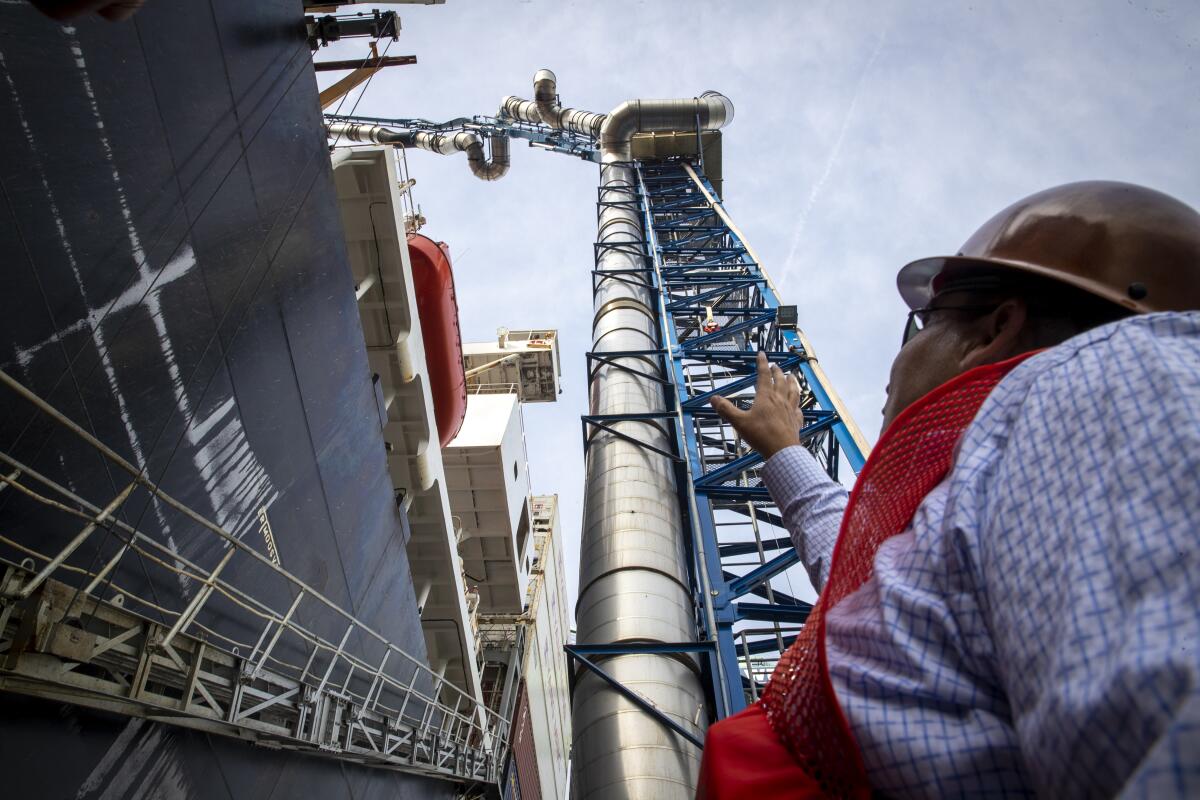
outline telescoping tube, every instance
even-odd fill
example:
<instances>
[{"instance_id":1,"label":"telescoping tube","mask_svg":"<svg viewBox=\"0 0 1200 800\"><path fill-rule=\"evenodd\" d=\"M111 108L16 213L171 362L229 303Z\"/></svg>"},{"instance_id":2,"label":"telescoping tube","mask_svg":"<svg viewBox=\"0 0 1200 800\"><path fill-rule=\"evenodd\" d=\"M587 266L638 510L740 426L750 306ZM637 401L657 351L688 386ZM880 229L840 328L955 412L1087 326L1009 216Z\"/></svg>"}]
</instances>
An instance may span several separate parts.
<instances>
[{"instance_id":1,"label":"telescoping tube","mask_svg":"<svg viewBox=\"0 0 1200 800\"><path fill-rule=\"evenodd\" d=\"M597 366L590 387L590 414L609 415L608 430L590 429L587 456L577 626L579 643L686 642L698 638L688 576L687 544L672 463L660 453L672 450L671 429L652 415L670 410L660 383L666 378L660 358L616 354ZM554 73L541 69L535 77L534 100L505 97L501 117L571 131L599 142L601 163L594 293L593 348L594 353L651 353L660 347L655 293L649 286L627 277L644 267L645 234L638 205L638 179L632 159L632 139L637 133L718 130L733 120L733 106L725 96L710 91L696 98L626 101L607 115L560 107ZM631 797L692 798L695 794L700 754L692 744L674 734L593 673L580 670L573 699L574 777L576 794L583 799ZM603 657L602 670L696 736L702 736L708 712L696 662L690 656L628 654ZM466 151L474 173L494 180L508 168L508 151L497 146L503 137L492 138L492 166L482 158L482 143L474 133L399 132L368 126L345 126L344 137L356 141L390 142L442 153ZM707 596L703 613L713 622Z\"/></svg>"}]
</instances>

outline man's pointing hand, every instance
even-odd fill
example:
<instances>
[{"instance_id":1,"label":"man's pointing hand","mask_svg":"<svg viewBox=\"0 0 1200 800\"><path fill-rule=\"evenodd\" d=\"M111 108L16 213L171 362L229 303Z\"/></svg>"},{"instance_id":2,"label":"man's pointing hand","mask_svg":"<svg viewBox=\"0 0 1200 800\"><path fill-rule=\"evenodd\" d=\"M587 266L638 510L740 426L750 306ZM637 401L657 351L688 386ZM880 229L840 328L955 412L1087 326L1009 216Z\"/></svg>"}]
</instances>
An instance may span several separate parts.
<instances>
[{"instance_id":1,"label":"man's pointing hand","mask_svg":"<svg viewBox=\"0 0 1200 800\"><path fill-rule=\"evenodd\" d=\"M800 443L798 433L803 424L803 416L799 407L800 389L795 378L782 372L777 365L769 363L765 352L758 351L756 396L751 409L743 411L722 396L713 396L710 402L714 410L738 431L744 440L767 459L783 448Z\"/></svg>"}]
</instances>

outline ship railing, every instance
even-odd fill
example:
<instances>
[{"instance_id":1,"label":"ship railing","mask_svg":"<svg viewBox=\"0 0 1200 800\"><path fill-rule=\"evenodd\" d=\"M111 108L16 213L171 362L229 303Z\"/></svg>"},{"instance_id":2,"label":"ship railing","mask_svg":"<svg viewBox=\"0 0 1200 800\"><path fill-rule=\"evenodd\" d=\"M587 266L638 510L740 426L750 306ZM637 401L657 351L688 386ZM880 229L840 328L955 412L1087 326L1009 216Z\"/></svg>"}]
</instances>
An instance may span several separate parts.
<instances>
[{"instance_id":1,"label":"ship railing","mask_svg":"<svg viewBox=\"0 0 1200 800\"><path fill-rule=\"evenodd\" d=\"M101 508L9 453L0 451L0 492L13 491L43 506L82 520L84 526L57 552L40 552L38 541L18 542L0 529L0 544L16 552L20 561L0 557L6 569L0 584L0 688L249 739L267 746L312 752L362 763L461 781L498 783L508 748L509 722L277 563L161 489L146 474L2 370L1 383L128 476L128 484ZM193 530L218 545L214 564L205 567L122 520L118 511L137 494L191 521ZM229 579L239 568L260 586L264 575L285 581L293 596L286 608L273 607ZM80 547L96 543L98 530L115 537L117 547L106 562L80 566ZM117 582L121 561L132 554L146 566L147 588L129 591ZM174 605L156 595L147 570L160 570L182 588ZM239 614L242 630L260 630L253 645L228 634L227 621ZM303 666L287 658L308 652Z\"/></svg>"},{"instance_id":2,"label":"ship railing","mask_svg":"<svg viewBox=\"0 0 1200 800\"><path fill-rule=\"evenodd\" d=\"M468 381L467 389L468 393L477 395L484 394L519 394L519 385L515 382L497 382L477 383Z\"/></svg>"}]
</instances>

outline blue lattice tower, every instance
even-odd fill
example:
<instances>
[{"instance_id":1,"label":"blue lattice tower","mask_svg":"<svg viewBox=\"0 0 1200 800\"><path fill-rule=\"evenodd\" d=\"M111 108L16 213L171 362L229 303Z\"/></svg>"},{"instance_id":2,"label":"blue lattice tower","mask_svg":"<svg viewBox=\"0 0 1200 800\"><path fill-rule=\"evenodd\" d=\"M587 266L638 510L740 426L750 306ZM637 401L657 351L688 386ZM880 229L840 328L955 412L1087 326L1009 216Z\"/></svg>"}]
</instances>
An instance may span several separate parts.
<instances>
[{"instance_id":1,"label":"blue lattice tower","mask_svg":"<svg viewBox=\"0 0 1200 800\"><path fill-rule=\"evenodd\" d=\"M756 354L762 349L783 371L795 374L801 385L805 423L800 439L822 466L836 481L842 454L856 473L863 465L865 445L853 424L838 413L836 396L832 394L801 333L781 318L776 290L726 212L699 164L677 160L637 164L639 202L643 213L649 274L659 294L662 343L676 409L680 503L692 531L693 587L701 638L708 646L708 668L717 718L737 712L756 696L781 651L791 643L812 607L779 587L780 579L798 560L776 506L761 480L763 461L709 406L710 397L719 393L745 409L753 400Z\"/></svg>"}]
</instances>

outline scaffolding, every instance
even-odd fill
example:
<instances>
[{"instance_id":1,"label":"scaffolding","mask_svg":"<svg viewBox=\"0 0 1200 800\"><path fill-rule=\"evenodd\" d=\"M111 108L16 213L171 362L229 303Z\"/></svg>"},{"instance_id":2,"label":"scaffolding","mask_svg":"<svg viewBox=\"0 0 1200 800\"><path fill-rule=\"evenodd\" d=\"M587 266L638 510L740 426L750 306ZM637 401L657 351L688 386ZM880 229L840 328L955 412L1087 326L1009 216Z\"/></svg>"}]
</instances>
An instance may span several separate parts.
<instances>
[{"instance_id":1,"label":"scaffolding","mask_svg":"<svg viewBox=\"0 0 1200 800\"><path fill-rule=\"evenodd\" d=\"M32 404L38 413L70 433L128 480L124 488L101 507L8 454L0 451L0 491L15 491L42 507L79 519L83 527L59 550L50 554L0 533L0 542L23 559L0 559L0 689L240 738L268 747L293 750L469 784L498 782L508 750L508 722L263 554L165 492L138 469L6 373L0 371L0 384ZM138 496L183 517L197 535L211 539L212 564L196 563L118 518L118 511ZM127 556L189 589L170 604L145 589L118 585L119 567ZM115 538L118 547L107 561L82 567L73 556L100 532ZM255 597L254 586L284 583L292 599L286 608L274 607ZM222 622L235 618L259 633L252 643L231 638ZM231 581L234 572L254 580Z\"/></svg>"}]
</instances>

